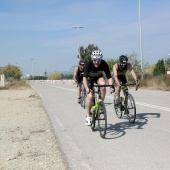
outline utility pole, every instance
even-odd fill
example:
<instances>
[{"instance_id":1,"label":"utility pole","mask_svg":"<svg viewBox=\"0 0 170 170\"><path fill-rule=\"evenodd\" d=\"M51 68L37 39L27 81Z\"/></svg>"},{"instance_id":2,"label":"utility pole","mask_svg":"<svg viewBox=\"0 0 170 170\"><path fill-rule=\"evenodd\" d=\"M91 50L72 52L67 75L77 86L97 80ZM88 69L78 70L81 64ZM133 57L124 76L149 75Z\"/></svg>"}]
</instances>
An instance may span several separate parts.
<instances>
[{"instance_id":1,"label":"utility pole","mask_svg":"<svg viewBox=\"0 0 170 170\"><path fill-rule=\"evenodd\" d=\"M142 30L141 17L141 9L140 0L139 1L139 22L140 36L140 49L141 63L141 78L143 81L143 55L142 42Z\"/></svg>"},{"instance_id":2,"label":"utility pole","mask_svg":"<svg viewBox=\"0 0 170 170\"><path fill-rule=\"evenodd\" d=\"M76 29L77 29L77 33L78 47L78 57L81 61L82 58L80 52L80 46L79 33L79 29L85 28L81 26L76 26L71 28Z\"/></svg>"}]
</instances>

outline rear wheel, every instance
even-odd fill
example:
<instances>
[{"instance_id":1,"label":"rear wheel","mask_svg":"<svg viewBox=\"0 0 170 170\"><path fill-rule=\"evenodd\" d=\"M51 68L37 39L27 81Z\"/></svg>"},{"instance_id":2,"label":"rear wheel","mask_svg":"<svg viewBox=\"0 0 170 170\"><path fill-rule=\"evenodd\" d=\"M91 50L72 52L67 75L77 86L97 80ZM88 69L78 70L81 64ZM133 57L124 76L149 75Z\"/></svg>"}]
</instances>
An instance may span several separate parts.
<instances>
[{"instance_id":1,"label":"rear wheel","mask_svg":"<svg viewBox=\"0 0 170 170\"><path fill-rule=\"evenodd\" d=\"M136 118L136 107L134 99L132 95L130 94L129 93L126 97L125 102L125 110L124 114L128 116L127 117L130 123L134 123Z\"/></svg>"},{"instance_id":2,"label":"rear wheel","mask_svg":"<svg viewBox=\"0 0 170 170\"><path fill-rule=\"evenodd\" d=\"M107 117L106 110L105 106L103 102L101 102L99 106L98 113L98 126L100 134L101 137L104 138L105 138L106 133L107 129Z\"/></svg>"}]
</instances>

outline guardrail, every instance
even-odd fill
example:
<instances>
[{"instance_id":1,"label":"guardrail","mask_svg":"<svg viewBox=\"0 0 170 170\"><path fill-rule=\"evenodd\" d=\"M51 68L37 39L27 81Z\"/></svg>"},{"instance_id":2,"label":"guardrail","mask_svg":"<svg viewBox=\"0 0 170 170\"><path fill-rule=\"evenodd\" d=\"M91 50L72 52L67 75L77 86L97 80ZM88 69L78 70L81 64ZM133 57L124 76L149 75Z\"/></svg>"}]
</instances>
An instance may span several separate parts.
<instances>
[{"instance_id":1,"label":"guardrail","mask_svg":"<svg viewBox=\"0 0 170 170\"><path fill-rule=\"evenodd\" d=\"M46 83L59 84L75 84L74 80L29 80L29 82L40 83Z\"/></svg>"}]
</instances>

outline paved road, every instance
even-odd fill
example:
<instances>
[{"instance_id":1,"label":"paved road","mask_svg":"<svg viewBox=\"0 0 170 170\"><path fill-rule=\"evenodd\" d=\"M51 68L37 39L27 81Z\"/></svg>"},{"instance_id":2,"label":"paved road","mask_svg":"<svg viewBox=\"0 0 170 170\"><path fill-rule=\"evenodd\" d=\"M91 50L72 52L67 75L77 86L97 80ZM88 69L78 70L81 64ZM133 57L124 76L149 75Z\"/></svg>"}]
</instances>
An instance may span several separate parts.
<instances>
[{"instance_id":1,"label":"paved road","mask_svg":"<svg viewBox=\"0 0 170 170\"><path fill-rule=\"evenodd\" d=\"M166 92L143 90L139 89L138 91L130 90L130 92L135 98L137 109L137 118L135 123L131 124L125 119L120 119L116 117L113 106L113 96L108 91L105 102L108 118L108 130L105 139L100 138L98 131L92 132L90 127L85 125L85 110L81 108L77 101L77 90L76 86L71 84L51 83L31 83L31 86L38 92L42 99L44 106L50 117L57 137L60 143L64 156L68 163L69 169L74 170L116 170L166 170L170 169L170 96L170 92Z\"/></svg>"}]
</instances>

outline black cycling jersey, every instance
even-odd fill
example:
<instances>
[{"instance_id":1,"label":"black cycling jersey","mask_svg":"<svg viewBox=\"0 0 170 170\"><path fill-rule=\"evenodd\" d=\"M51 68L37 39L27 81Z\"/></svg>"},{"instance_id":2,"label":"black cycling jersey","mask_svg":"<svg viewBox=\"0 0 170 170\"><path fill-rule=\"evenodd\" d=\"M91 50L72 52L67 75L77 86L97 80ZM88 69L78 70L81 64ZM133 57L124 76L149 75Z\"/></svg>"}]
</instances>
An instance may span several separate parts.
<instances>
[{"instance_id":1,"label":"black cycling jersey","mask_svg":"<svg viewBox=\"0 0 170 170\"><path fill-rule=\"evenodd\" d=\"M76 80L79 82L77 83L81 83L82 82L84 70L80 70L79 66L78 68L77 75L76 76Z\"/></svg>"},{"instance_id":2,"label":"black cycling jersey","mask_svg":"<svg viewBox=\"0 0 170 170\"><path fill-rule=\"evenodd\" d=\"M109 79L111 78L111 74L109 70L108 64L103 60L101 62L99 66L100 67L95 67L92 61L90 60L87 62L86 63L84 67L84 74L83 76L87 78L96 78L94 79L98 78L103 77L103 72L104 72L108 80Z\"/></svg>"},{"instance_id":3,"label":"black cycling jersey","mask_svg":"<svg viewBox=\"0 0 170 170\"><path fill-rule=\"evenodd\" d=\"M117 69L118 79L124 84L128 83L127 82L126 76L125 76L127 69L128 62L125 67L121 67L120 63L116 64L118 65L118 71Z\"/></svg>"},{"instance_id":4,"label":"black cycling jersey","mask_svg":"<svg viewBox=\"0 0 170 170\"><path fill-rule=\"evenodd\" d=\"M118 65L118 69L117 72L118 76L121 75L121 76L125 76L127 69L127 64L125 67L121 67L120 63L116 64Z\"/></svg>"},{"instance_id":5,"label":"black cycling jersey","mask_svg":"<svg viewBox=\"0 0 170 170\"><path fill-rule=\"evenodd\" d=\"M83 74L84 70L80 70L79 66L78 69L77 76L83 76Z\"/></svg>"}]
</instances>

